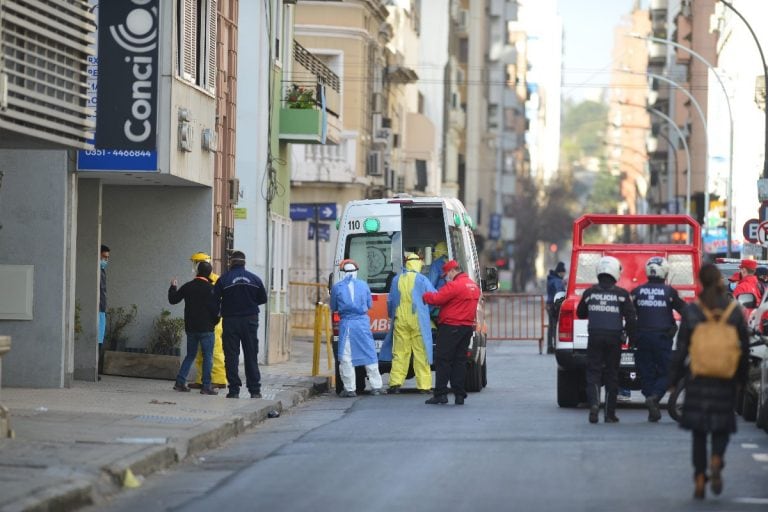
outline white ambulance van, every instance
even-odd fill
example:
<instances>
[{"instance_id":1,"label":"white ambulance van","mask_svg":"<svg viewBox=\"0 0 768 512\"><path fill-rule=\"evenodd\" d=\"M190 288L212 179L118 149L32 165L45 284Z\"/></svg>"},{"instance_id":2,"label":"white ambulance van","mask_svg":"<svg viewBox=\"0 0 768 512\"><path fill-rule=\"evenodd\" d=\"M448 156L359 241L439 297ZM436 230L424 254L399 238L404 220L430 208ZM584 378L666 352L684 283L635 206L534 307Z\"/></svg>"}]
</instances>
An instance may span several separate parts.
<instances>
[{"instance_id":1,"label":"white ambulance van","mask_svg":"<svg viewBox=\"0 0 768 512\"><path fill-rule=\"evenodd\" d=\"M338 224L338 236L334 261L334 272L329 279L329 287L342 277L338 268L341 261L348 258L354 259L359 265L358 277L368 283L373 296L373 306L369 313L372 328L378 351L390 327L386 304L390 284L394 276L402 271L405 252L419 253L424 259L423 274L428 274L435 245L441 241L447 243L449 259L455 259L473 280L481 285L482 291L492 291L498 288L497 269L492 267L481 270L473 234L474 224L462 203L458 199L438 197L413 197L400 195L392 198L350 201L344 208ZM483 314L484 301L482 295L478 307L476 329L470 346L466 390L480 392L487 382L486 355L486 326ZM380 368L383 373L389 372L391 361L380 361ZM334 317L334 338L337 334L338 318Z\"/></svg>"}]
</instances>

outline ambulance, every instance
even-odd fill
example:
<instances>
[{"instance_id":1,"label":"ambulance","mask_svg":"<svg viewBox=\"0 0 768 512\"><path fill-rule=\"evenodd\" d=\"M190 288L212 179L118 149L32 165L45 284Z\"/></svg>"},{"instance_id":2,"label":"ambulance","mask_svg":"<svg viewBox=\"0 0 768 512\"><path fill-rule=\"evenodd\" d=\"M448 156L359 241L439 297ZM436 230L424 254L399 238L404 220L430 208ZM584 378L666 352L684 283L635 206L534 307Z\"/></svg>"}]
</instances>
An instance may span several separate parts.
<instances>
[{"instance_id":1,"label":"ambulance","mask_svg":"<svg viewBox=\"0 0 768 512\"><path fill-rule=\"evenodd\" d=\"M433 259L433 249L438 242L445 242L448 249L448 258L456 260L472 280L480 284L483 291L492 291L498 288L497 269L492 267L481 270L473 232L475 225L462 203L458 199L439 197L414 197L399 195L392 198L359 200L347 203L338 222L338 236L334 259L334 271L329 278L329 288L342 277L338 267L341 261L348 258L354 259L359 265L358 278L366 281L372 292L373 307L369 312L371 327L378 352L390 327L386 304L389 288L394 277L403 270L405 252L417 253L424 258L423 274L427 275ZM482 295L478 307L475 332L468 351L469 358L466 387L467 391L481 391L487 382L486 355L486 325L483 314L484 301ZM380 371L387 374L391 367L391 361L380 361ZM334 339L338 334L338 316L333 315Z\"/></svg>"}]
</instances>

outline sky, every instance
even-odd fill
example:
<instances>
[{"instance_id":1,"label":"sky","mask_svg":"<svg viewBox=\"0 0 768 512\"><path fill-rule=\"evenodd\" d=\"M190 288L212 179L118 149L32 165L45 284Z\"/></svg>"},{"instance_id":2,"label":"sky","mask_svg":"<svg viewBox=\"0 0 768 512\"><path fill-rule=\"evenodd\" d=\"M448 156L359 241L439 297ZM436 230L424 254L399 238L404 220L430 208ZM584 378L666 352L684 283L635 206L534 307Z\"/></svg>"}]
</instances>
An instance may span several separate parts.
<instances>
[{"instance_id":1,"label":"sky","mask_svg":"<svg viewBox=\"0 0 768 512\"><path fill-rule=\"evenodd\" d=\"M621 22L622 17L630 13L636 0L558 0L558 9L563 21L564 37L563 97L577 100L596 99L600 93L599 85L608 83L612 66L611 59L615 27ZM647 7L647 0L642 0L641 7Z\"/></svg>"}]
</instances>

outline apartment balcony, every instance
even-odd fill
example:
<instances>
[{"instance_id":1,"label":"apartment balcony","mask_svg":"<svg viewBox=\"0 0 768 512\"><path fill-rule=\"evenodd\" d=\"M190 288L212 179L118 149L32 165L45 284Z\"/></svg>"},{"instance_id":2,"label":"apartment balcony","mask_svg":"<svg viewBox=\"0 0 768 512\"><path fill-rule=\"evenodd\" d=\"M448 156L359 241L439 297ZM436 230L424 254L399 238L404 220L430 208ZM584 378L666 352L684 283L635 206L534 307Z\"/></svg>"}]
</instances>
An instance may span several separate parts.
<instances>
[{"instance_id":1,"label":"apartment balcony","mask_svg":"<svg viewBox=\"0 0 768 512\"><path fill-rule=\"evenodd\" d=\"M39 148L43 149L72 148L89 149L95 125L87 94L89 85L97 79L89 75L89 68L95 57L94 40L95 18L88 0L70 0L65 7L56 8L45 6L46 2L33 2L18 0L3 0L0 9L0 99L0 148Z\"/></svg>"},{"instance_id":2,"label":"apartment balcony","mask_svg":"<svg viewBox=\"0 0 768 512\"><path fill-rule=\"evenodd\" d=\"M292 145L291 149L292 159L292 165L291 178L292 182L333 183L349 184L361 179L358 175L357 168L358 138L359 134L355 132L342 132L337 145Z\"/></svg>"},{"instance_id":3,"label":"apartment balcony","mask_svg":"<svg viewBox=\"0 0 768 512\"><path fill-rule=\"evenodd\" d=\"M297 79L285 82L279 115L279 137L282 141L297 144L337 144L340 139L341 124L340 119L340 78L324 64L297 42L294 42L293 76Z\"/></svg>"}]
</instances>

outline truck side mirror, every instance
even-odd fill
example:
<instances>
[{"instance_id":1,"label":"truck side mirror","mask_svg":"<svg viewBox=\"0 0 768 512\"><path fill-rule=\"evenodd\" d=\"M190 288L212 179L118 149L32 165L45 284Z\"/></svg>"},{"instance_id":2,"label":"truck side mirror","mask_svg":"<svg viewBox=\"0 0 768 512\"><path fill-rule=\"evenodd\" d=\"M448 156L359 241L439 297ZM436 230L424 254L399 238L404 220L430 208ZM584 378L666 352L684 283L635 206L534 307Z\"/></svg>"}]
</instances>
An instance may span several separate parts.
<instances>
[{"instance_id":1,"label":"truck side mirror","mask_svg":"<svg viewBox=\"0 0 768 512\"><path fill-rule=\"evenodd\" d=\"M737 298L738 302L740 303L742 307L749 309L756 308L756 299L754 295L750 293L745 293L743 294L739 294Z\"/></svg>"},{"instance_id":2,"label":"truck side mirror","mask_svg":"<svg viewBox=\"0 0 768 512\"><path fill-rule=\"evenodd\" d=\"M482 281L481 287L483 291L496 291L498 288L498 272L497 268L493 267L486 267L485 270L485 275Z\"/></svg>"}]
</instances>

